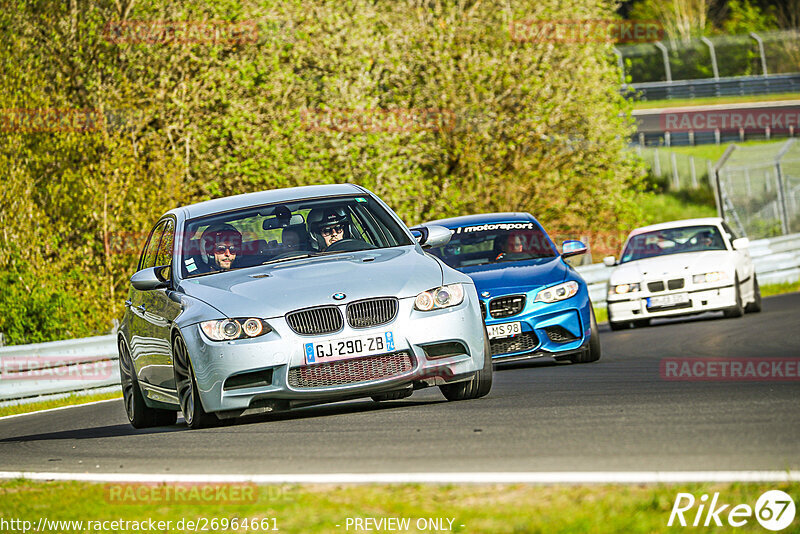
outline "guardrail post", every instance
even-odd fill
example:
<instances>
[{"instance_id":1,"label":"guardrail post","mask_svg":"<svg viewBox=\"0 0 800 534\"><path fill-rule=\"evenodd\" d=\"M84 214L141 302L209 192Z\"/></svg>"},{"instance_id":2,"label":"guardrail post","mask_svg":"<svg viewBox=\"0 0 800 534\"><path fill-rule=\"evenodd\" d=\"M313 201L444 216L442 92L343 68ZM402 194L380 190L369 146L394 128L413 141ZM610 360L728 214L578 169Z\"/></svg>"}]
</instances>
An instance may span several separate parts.
<instances>
[{"instance_id":1,"label":"guardrail post","mask_svg":"<svg viewBox=\"0 0 800 534\"><path fill-rule=\"evenodd\" d=\"M766 77L768 76L767 66L766 61L763 41L759 35L752 31L749 35L756 40L758 44L760 57L762 66L763 76Z\"/></svg>"}]
</instances>

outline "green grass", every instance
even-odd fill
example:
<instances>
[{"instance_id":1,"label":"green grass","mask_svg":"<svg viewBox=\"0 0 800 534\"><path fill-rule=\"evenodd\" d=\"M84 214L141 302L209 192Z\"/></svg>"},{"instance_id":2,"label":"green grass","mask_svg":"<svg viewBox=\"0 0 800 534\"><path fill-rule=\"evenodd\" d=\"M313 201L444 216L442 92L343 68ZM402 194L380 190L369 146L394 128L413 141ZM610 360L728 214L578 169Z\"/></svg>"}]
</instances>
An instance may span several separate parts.
<instances>
[{"instance_id":1,"label":"green grass","mask_svg":"<svg viewBox=\"0 0 800 534\"><path fill-rule=\"evenodd\" d=\"M797 498L800 487L799 483L759 483L652 485L429 485L307 485L250 487L254 497L243 504L228 504L214 500L189 504L160 500L147 504L125 503L110 497L119 488L114 485L71 482L41 482L14 480L0 483L0 516L36 522L43 516L51 520L75 520L172 521L160 531L176 532L177 521L204 518L274 519L276 528L282 532L310 534L347 531L347 518L410 518L410 532L417 532L416 523L419 518L451 518L454 532L485 533L529 533L606 532L646 533L669 532L682 527L666 527L678 491L692 493L697 498L719 492L719 504L747 504L753 508L759 496L767 490L780 489ZM752 516L743 528L713 527L714 532L764 532ZM686 517L690 526L697 510L696 506ZM132 532L131 528L119 528L116 532ZM233 532L229 529L219 529L215 532ZM166 488L161 486L160 495L166 494ZM62 527L61 532L75 531Z\"/></svg>"},{"instance_id":2,"label":"green grass","mask_svg":"<svg viewBox=\"0 0 800 534\"><path fill-rule=\"evenodd\" d=\"M789 283L773 284L761 285L760 289L762 297L795 292L800 292L800 280Z\"/></svg>"},{"instance_id":3,"label":"green grass","mask_svg":"<svg viewBox=\"0 0 800 534\"><path fill-rule=\"evenodd\" d=\"M708 159L715 163L720 158L731 143L719 144L721 145L710 144L691 146L674 146L667 148L665 147L660 150L670 151L691 156ZM788 139L778 139L780 140L760 141L746 141L742 143L736 142L735 144L744 147L771 145L783 145Z\"/></svg>"},{"instance_id":4,"label":"green grass","mask_svg":"<svg viewBox=\"0 0 800 534\"><path fill-rule=\"evenodd\" d=\"M646 225L677 220L701 217L714 217L717 215L716 210L713 205L686 202L679 197L678 194L666 193L642 193L638 198L637 202L644 214L645 219L642 225Z\"/></svg>"},{"instance_id":5,"label":"green grass","mask_svg":"<svg viewBox=\"0 0 800 534\"><path fill-rule=\"evenodd\" d=\"M57 399L38 402L0 407L0 417L10 415L27 413L70 405L78 405L101 400L121 398L121 392L110 392L100 394L78 395L73 394L68 397Z\"/></svg>"},{"instance_id":6,"label":"green grass","mask_svg":"<svg viewBox=\"0 0 800 534\"><path fill-rule=\"evenodd\" d=\"M634 102L634 109L652 109L696 106L739 103L762 102L768 102L784 100L795 100L800 99L800 93L781 93L783 94L740 96L712 97L700 98L664 100L642 101Z\"/></svg>"}]
</instances>

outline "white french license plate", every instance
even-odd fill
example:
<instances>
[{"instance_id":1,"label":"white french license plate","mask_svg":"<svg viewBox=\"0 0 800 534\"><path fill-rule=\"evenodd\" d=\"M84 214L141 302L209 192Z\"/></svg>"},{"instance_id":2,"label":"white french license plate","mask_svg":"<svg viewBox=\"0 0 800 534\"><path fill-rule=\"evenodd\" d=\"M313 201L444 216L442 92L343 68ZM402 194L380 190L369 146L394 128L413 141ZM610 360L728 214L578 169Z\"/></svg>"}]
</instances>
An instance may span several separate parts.
<instances>
[{"instance_id":1,"label":"white french license plate","mask_svg":"<svg viewBox=\"0 0 800 534\"><path fill-rule=\"evenodd\" d=\"M688 293L680 293L674 294L660 296L650 297L647 300L647 308L665 307L669 307L688 303L690 302Z\"/></svg>"},{"instance_id":2,"label":"white french license plate","mask_svg":"<svg viewBox=\"0 0 800 534\"><path fill-rule=\"evenodd\" d=\"M510 337L522 333L521 322L514 322L510 323L507 323L491 325L487 326L488 335L490 339L494 339Z\"/></svg>"},{"instance_id":3,"label":"white french license plate","mask_svg":"<svg viewBox=\"0 0 800 534\"><path fill-rule=\"evenodd\" d=\"M308 365L384 353L395 351L394 334L390 331L382 333L358 336L346 338L332 339L324 341L304 344L305 363Z\"/></svg>"}]
</instances>

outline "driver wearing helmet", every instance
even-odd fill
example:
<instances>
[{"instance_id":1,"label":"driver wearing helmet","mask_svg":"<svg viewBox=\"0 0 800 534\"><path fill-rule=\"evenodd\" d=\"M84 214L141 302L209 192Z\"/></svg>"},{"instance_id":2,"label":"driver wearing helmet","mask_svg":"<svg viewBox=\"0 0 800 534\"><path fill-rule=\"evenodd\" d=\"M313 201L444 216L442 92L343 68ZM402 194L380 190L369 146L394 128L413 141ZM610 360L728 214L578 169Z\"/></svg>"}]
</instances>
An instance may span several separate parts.
<instances>
[{"instance_id":1,"label":"driver wearing helmet","mask_svg":"<svg viewBox=\"0 0 800 534\"><path fill-rule=\"evenodd\" d=\"M207 261L210 271L226 271L231 269L242 246L242 234L232 226L228 224L219 224L211 226L203 232L201 239L202 250Z\"/></svg>"},{"instance_id":2,"label":"driver wearing helmet","mask_svg":"<svg viewBox=\"0 0 800 534\"><path fill-rule=\"evenodd\" d=\"M315 210L308 214L309 228L320 250L324 250L331 246L335 242L345 239L349 239L349 220L344 210L340 208L331 208L333 209Z\"/></svg>"}]
</instances>

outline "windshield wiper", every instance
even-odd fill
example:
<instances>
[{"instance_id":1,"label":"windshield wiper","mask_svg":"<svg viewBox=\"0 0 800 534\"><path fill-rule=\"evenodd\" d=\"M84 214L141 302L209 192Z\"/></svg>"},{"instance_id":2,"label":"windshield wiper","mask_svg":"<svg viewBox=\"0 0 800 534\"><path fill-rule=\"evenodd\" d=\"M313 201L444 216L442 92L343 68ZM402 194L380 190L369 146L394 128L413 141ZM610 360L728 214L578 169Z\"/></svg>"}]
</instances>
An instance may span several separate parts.
<instances>
[{"instance_id":1,"label":"windshield wiper","mask_svg":"<svg viewBox=\"0 0 800 534\"><path fill-rule=\"evenodd\" d=\"M266 265L279 263L298 259L302 259L320 256L324 254L317 252L313 252L309 253L295 255L281 258L277 258L263 262L261 265Z\"/></svg>"}]
</instances>

